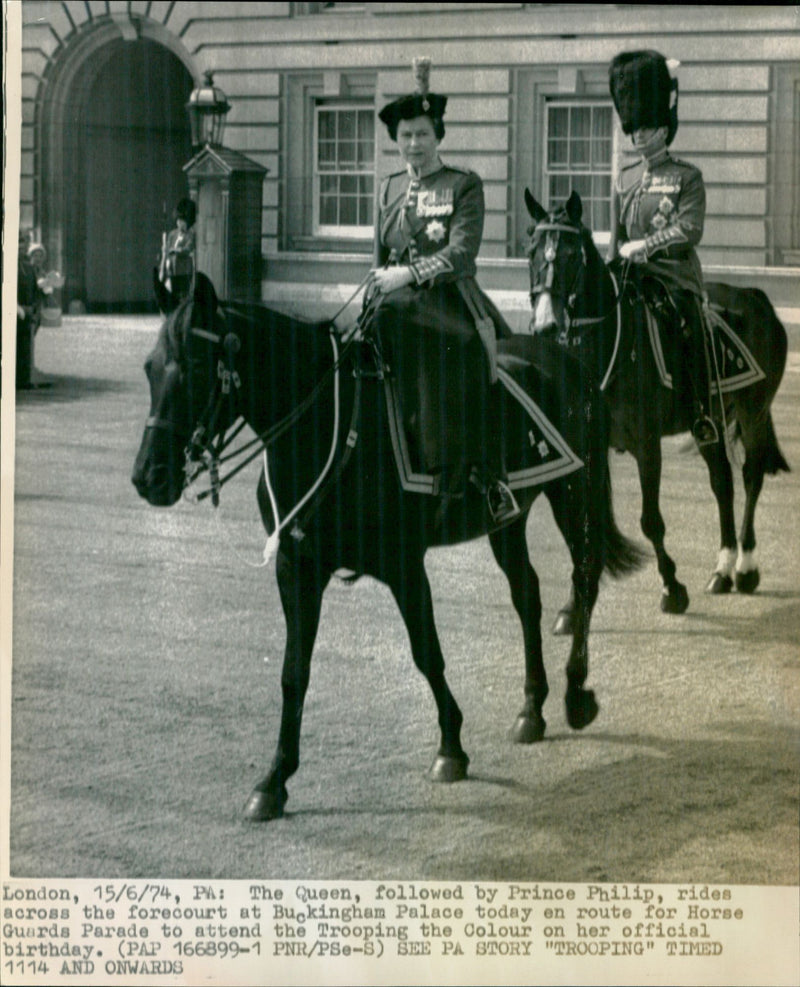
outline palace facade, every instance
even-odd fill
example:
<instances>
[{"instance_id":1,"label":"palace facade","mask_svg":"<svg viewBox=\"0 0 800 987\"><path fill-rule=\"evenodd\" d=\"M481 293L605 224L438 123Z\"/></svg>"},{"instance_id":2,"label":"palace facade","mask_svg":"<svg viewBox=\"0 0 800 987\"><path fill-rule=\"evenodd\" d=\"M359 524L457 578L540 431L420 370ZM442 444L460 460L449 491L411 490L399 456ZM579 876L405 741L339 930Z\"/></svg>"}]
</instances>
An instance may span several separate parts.
<instances>
[{"instance_id":1,"label":"palace facade","mask_svg":"<svg viewBox=\"0 0 800 987\"><path fill-rule=\"evenodd\" d=\"M709 197L701 254L707 276L766 285L777 306L797 295L800 253L800 22L797 5L764 6L466 3L171 2L167 0L23 0L21 223L47 246L51 264L66 274L64 305L75 299L91 311L150 305L150 272L177 199L188 192L183 166L193 155L185 104L208 70L230 103L223 144L265 168L261 220L262 298L287 304L334 301L362 279L371 262L374 197L380 177L398 168L397 153L375 115L383 103L413 88L411 61L418 54L432 59L431 89L449 95L442 159L478 171L485 183L487 214L478 278L487 289L523 299L527 289L525 188L547 206L578 190L584 201L584 217L600 243L608 237L611 185L629 144L618 128L608 90L607 66L614 55L624 49L653 48L678 61L680 129L671 150L702 168Z\"/></svg>"}]
</instances>

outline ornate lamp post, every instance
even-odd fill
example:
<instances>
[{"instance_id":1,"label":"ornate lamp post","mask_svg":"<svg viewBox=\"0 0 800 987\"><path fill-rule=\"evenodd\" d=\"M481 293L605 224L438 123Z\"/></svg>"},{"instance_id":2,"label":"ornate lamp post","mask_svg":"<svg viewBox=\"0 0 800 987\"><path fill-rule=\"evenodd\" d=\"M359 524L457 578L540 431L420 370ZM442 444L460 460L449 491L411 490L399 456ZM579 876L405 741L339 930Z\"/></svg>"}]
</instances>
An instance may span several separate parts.
<instances>
[{"instance_id":1,"label":"ornate lamp post","mask_svg":"<svg viewBox=\"0 0 800 987\"><path fill-rule=\"evenodd\" d=\"M223 91L214 85L212 71L206 71L203 85L193 90L186 105L190 123L194 155L184 168L191 196L197 205L196 268L210 279L220 298L259 300L262 272L262 188L267 169L235 150L225 147L222 142L226 115L231 107Z\"/></svg>"},{"instance_id":2,"label":"ornate lamp post","mask_svg":"<svg viewBox=\"0 0 800 987\"><path fill-rule=\"evenodd\" d=\"M192 91L186 107L190 122L192 144L195 149L204 146L222 146L222 140L225 124L225 117L230 109L230 105L224 92L213 84L213 73L209 69L204 76L204 83Z\"/></svg>"}]
</instances>

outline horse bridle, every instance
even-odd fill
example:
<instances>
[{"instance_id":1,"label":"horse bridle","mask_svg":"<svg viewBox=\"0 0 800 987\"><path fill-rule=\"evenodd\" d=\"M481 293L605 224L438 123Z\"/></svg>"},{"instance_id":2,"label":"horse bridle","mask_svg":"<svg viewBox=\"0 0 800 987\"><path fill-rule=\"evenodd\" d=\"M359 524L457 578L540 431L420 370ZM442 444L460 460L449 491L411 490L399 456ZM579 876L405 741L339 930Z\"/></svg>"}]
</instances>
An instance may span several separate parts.
<instances>
[{"instance_id":1,"label":"horse bridle","mask_svg":"<svg viewBox=\"0 0 800 987\"><path fill-rule=\"evenodd\" d=\"M578 227L553 220L536 224L533 230L532 240L536 240L541 232L547 234L544 247L544 265L537 270L532 268L533 274L530 295L531 303L534 308L537 296L544 291L551 291L554 277L554 267L558 249L560 234L565 233L581 238L581 265L577 266L572 280L567 290L564 304L566 320L566 326L559 336L559 342L566 345L569 341L569 334L572 328L580 328L601 324L608 318L609 312L599 316L575 318L572 313L576 298L575 289L580 275L586 271L588 264L585 246L582 241L582 230ZM543 284L537 276L543 270L547 270ZM535 250L534 245L529 252L531 256ZM619 300L615 298L614 305Z\"/></svg>"},{"instance_id":2,"label":"horse bridle","mask_svg":"<svg viewBox=\"0 0 800 987\"><path fill-rule=\"evenodd\" d=\"M209 474L209 489L199 493L195 499L199 501L211 495L214 506L218 506L220 488L259 456L291 428L309 409L332 378L336 378L349 349L357 341L353 335L346 340L340 351L336 341L336 326L331 322L329 329L334 345L334 359L304 399L279 421L227 455L222 455L247 424L235 404L241 389L241 380L233 362L242 345L237 335L230 332L223 336L202 328L190 327L188 334L223 348L224 358L218 358L216 376L203 411L184 450L184 491L206 470ZM218 420L225 401L232 402L230 414L232 429L223 428L215 435ZM178 426L170 420L153 416L147 420L147 426L178 432ZM353 417L347 442L347 455L355 443L355 421L359 412L357 398L353 408ZM243 460L222 477L219 470L224 464L244 456Z\"/></svg>"},{"instance_id":3,"label":"horse bridle","mask_svg":"<svg viewBox=\"0 0 800 987\"><path fill-rule=\"evenodd\" d=\"M241 380L234 366L234 358L242 346L237 334L229 332L224 337L208 330L193 327L188 330L191 335L221 347L223 352L217 361L217 374L203 412L197 420L188 443L184 449L184 489L192 483L201 472L208 470L211 489L202 496L212 495L213 502L217 507L220 487L219 465L226 460L221 455L246 424L235 411L236 397L241 388ZM146 427L159 429L175 434L182 430L176 422L160 415L151 415L146 421ZM231 405L231 422L238 422L232 432L223 427L215 437L217 423L226 402ZM176 359L174 369L167 368L167 375L181 373L180 366ZM188 419L193 420L192 409L190 404Z\"/></svg>"},{"instance_id":4,"label":"horse bridle","mask_svg":"<svg viewBox=\"0 0 800 987\"><path fill-rule=\"evenodd\" d=\"M553 222L536 224L532 235L537 238L540 233L547 233L544 248L544 264L538 271L534 270L534 278L531 288L531 300L534 301L536 296L542 292L551 290L554 276L554 266L557 255L560 233L566 233L580 237L580 229L563 223ZM580 268L577 268L567 294L568 298L573 294L572 290L580 273ZM543 284L536 276L542 271L546 271L545 279ZM583 265L585 268L586 262L585 250L581 244Z\"/></svg>"}]
</instances>

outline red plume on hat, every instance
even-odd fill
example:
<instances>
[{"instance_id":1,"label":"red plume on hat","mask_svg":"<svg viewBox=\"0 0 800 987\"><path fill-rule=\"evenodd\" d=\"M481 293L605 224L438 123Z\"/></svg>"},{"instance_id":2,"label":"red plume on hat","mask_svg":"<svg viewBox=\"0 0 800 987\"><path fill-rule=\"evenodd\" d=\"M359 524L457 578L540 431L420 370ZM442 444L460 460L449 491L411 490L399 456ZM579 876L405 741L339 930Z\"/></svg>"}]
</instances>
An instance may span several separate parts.
<instances>
[{"instance_id":1,"label":"red plume on hat","mask_svg":"<svg viewBox=\"0 0 800 987\"><path fill-rule=\"evenodd\" d=\"M417 57L412 60L415 83L415 92L399 98L387 104L379 113L379 118L386 125L392 140L396 140L398 123L402 120L409 120L421 116L427 116L435 121L443 118L448 97L429 92L429 84L431 60L426 57Z\"/></svg>"},{"instance_id":2,"label":"red plume on hat","mask_svg":"<svg viewBox=\"0 0 800 987\"><path fill-rule=\"evenodd\" d=\"M670 75L669 67L678 63L668 63L664 56L653 50L622 52L612 60L609 70L609 88L624 133L630 134L639 129L664 127L668 129L667 144L671 143L678 129L677 103L678 99L678 81Z\"/></svg>"}]
</instances>

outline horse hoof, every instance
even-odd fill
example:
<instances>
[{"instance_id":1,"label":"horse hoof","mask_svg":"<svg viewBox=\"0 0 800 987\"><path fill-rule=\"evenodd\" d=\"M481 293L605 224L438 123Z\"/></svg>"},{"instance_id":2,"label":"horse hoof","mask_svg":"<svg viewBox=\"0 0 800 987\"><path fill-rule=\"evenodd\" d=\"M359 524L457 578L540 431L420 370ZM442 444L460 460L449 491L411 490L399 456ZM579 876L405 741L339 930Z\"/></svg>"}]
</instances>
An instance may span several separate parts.
<instances>
[{"instance_id":1,"label":"horse hoof","mask_svg":"<svg viewBox=\"0 0 800 987\"><path fill-rule=\"evenodd\" d=\"M552 633L555 636L560 636L573 635L574 631L574 625L572 613L565 611L560 611L553 626Z\"/></svg>"},{"instance_id":2,"label":"horse hoof","mask_svg":"<svg viewBox=\"0 0 800 987\"><path fill-rule=\"evenodd\" d=\"M715 572L712 576L706 587L706 593L718 595L722 595L730 593L733 587L733 581L729 576L719 572Z\"/></svg>"},{"instance_id":3,"label":"horse hoof","mask_svg":"<svg viewBox=\"0 0 800 987\"><path fill-rule=\"evenodd\" d=\"M251 822L263 822L281 818L284 814L284 807L288 796L279 796L264 791L254 790L250 796L244 810L244 819Z\"/></svg>"},{"instance_id":4,"label":"horse hoof","mask_svg":"<svg viewBox=\"0 0 800 987\"><path fill-rule=\"evenodd\" d=\"M571 728L577 730L583 729L595 719L599 711L599 707L596 701L594 692L590 690L577 689L568 691L565 699L567 720Z\"/></svg>"},{"instance_id":5,"label":"horse hoof","mask_svg":"<svg viewBox=\"0 0 800 987\"><path fill-rule=\"evenodd\" d=\"M439 783L453 783L466 779L469 760L465 754L462 758L437 755L428 773L429 780Z\"/></svg>"},{"instance_id":6,"label":"horse hoof","mask_svg":"<svg viewBox=\"0 0 800 987\"><path fill-rule=\"evenodd\" d=\"M751 594L755 592L760 582L760 575L758 569L754 569L747 572L736 572L735 577L736 590L740 593Z\"/></svg>"},{"instance_id":7,"label":"horse hoof","mask_svg":"<svg viewBox=\"0 0 800 987\"><path fill-rule=\"evenodd\" d=\"M670 614L682 614L687 610L689 603L689 596L686 587L679 583L670 591L666 591L662 593L660 606L662 612Z\"/></svg>"},{"instance_id":8,"label":"horse hoof","mask_svg":"<svg viewBox=\"0 0 800 987\"><path fill-rule=\"evenodd\" d=\"M541 715L530 716L523 713L518 716L510 732L510 737L512 742L520 744L530 744L539 742L543 740L545 734L546 722Z\"/></svg>"}]
</instances>

